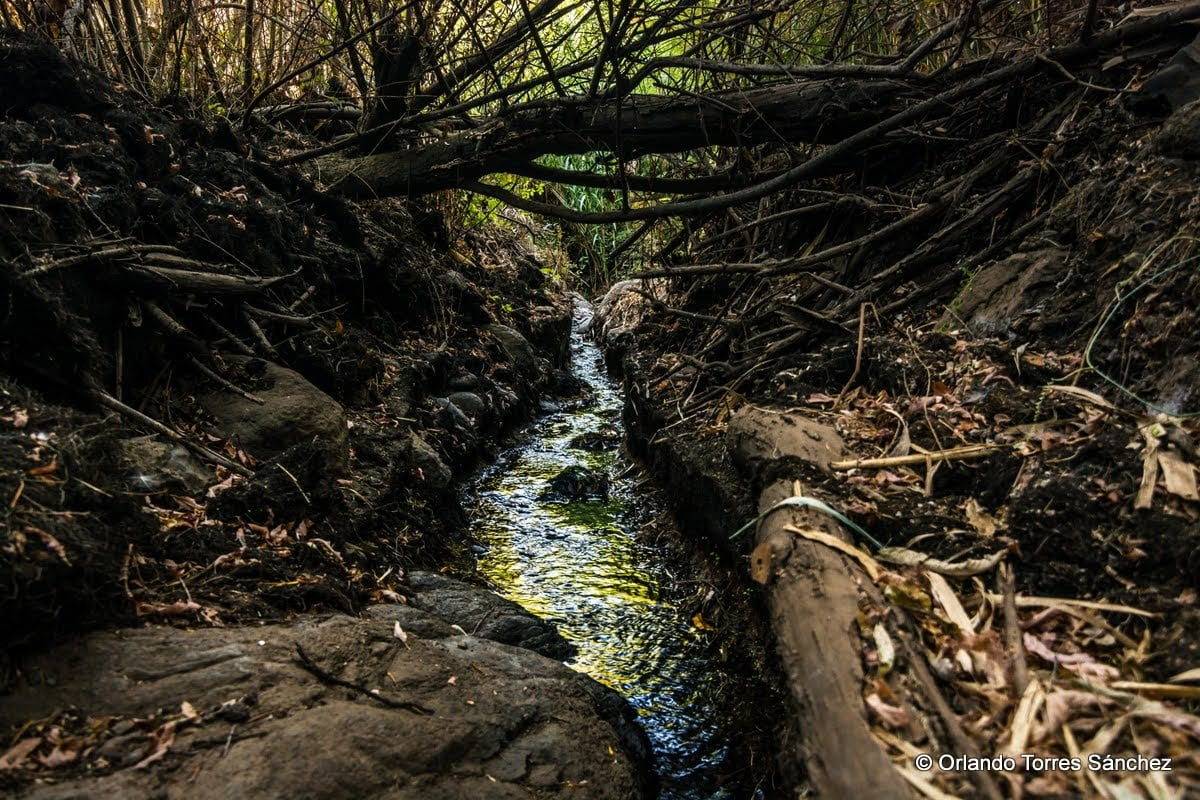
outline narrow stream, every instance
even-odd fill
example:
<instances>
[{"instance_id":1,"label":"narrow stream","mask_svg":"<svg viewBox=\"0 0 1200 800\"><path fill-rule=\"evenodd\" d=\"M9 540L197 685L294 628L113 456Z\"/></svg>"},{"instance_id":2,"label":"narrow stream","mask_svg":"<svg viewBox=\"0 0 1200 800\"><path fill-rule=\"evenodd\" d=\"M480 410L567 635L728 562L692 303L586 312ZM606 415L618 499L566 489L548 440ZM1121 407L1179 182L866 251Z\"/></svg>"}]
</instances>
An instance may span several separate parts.
<instances>
[{"instance_id":1,"label":"narrow stream","mask_svg":"<svg viewBox=\"0 0 1200 800\"><path fill-rule=\"evenodd\" d=\"M571 665L623 694L637 711L654 747L663 800L692 800L731 797L716 781L728 748L720 732L715 704L717 674L686 614L661 599L675 577L665 555L639 541L639 526L656 511L623 474L624 464L619 452L622 397L605 373L598 349L577 331L571 336L573 371L594 396L585 404L543 416L528 439L509 450L483 475L475 488L473 531L486 550L479 558L479 567L507 597L557 625L562 634L579 648L578 658ZM608 496L569 501L546 496L550 480L569 466L584 466L596 474L610 476ZM591 442L608 437L612 445L600 450Z\"/></svg>"}]
</instances>

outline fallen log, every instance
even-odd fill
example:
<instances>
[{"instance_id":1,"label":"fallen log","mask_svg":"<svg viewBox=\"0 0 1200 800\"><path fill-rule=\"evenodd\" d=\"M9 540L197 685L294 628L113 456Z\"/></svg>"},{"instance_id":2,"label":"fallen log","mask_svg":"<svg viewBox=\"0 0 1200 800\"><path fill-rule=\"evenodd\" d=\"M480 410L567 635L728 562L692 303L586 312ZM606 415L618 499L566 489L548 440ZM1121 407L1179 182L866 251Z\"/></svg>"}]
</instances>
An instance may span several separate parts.
<instances>
[{"instance_id":1,"label":"fallen log","mask_svg":"<svg viewBox=\"0 0 1200 800\"><path fill-rule=\"evenodd\" d=\"M872 721L864 697L863 641L858 620L863 607L885 609L889 606L860 561L844 552L857 543L817 497L808 505L781 505L802 489L792 477L812 468L828 473L834 460L845 458L844 444L835 429L802 417L749 407L738 412L729 423L726 444L735 463L761 483L755 550L751 556L751 576L765 587L774 635L799 731L800 749L794 756L802 762L817 797L911 798L912 771L895 766L871 727ZM884 619L901 654L888 681L908 719L905 729L895 732L929 752L953 752L971 755L974 748L939 691L902 614L884 614ZM975 772L969 776L981 797L1000 798L999 790L989 772ZM830 537L844 544L831 547ZM811 498L814 489L801 490Z\"/></svg>"},{"instance_id":2,"label":"fallen log","mask_svg":"<svg viewBox=\"0 0 1200 800\"><path fill-rule=\"evenodd\" d=\"M521 106L501 114L479 128L458 133L426 145L350 158L338 153L318 160L320 177L337 193L353 197L418 195L462 185L492 173L525 170L538 155L620 151L628 157L655 152L676 152L713 145L742 146L779 140L832 143L892 116L919 92L897 80L868 80L801 83L742 90L709 97L632 95L618 101L578 97Z\"/></svg>"}]
</instances>

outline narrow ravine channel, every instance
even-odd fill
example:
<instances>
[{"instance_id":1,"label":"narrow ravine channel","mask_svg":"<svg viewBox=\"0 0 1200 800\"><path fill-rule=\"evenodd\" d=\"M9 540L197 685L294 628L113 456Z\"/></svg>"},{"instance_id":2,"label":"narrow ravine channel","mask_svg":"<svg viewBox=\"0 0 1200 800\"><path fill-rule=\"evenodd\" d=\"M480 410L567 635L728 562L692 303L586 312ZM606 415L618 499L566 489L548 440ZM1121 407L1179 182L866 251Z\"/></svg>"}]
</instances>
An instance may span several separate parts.
<instances>
[{"instance_id":1,"label":"narrow ravine channel","mask_svg":"<svg viewBox=\"0 0 1200 800\"><path fill-rule=\"evenodd\" d=\"M722 734L716 703L720 671L712 667L698 632L684 612L662 600L666 588L688 575L688 567L638 539L639 527L657 511L651 499L638 492L620 452L622 397L605 373L599 351L578 329L578 320L588 312L578 307L571 346L573 372L588 388L589 399L540 418L528 438L506 452L473 486L473 533L484 549L478 565L501 593L554 624L580 651L571 665L622 693L637 711L653 745L663 800L689 800L732 797L718 785L728 747ZM601 491L587 498L569 500L551 491L551 479L569 467L582 467L610 481L606 497Z\"/></svg>"}]
</instances>

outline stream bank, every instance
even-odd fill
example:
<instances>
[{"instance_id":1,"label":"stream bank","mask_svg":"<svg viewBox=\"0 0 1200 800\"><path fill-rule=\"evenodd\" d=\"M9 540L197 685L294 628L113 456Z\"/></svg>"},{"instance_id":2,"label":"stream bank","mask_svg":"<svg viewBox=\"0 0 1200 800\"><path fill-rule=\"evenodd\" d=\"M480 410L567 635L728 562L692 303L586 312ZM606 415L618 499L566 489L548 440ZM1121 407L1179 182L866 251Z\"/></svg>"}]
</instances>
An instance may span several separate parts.
<instances>
[{"instance_id":1,"label":"stream bank","mask_svg":"<svg viewBox=\"0 0 1200 800\"><path fill-rule=\"evenodd\" d=\"M792 688L791 715L781 723L779 776L784 785L824 796L885 796L862 787L878 778L892 798L943 791L961 797L1190 795L1200 774L1193 682L1200 654L1194 574L1198 556L1196 325L1197 132L1200 102L1183 103L1162 118L1131 113L1116 96L1090 109L1056 146L1056 193L1046 212L965 273L948 260L887 295L863 294L858 320L823 318L824 304L798 318L773 308L760 318L762 296L792 297L844 291L798 275L690 275L615 286L603 304L601 339L629 391L626 418L632 442L673 499L684 531L754 575L771 604L780 662ZM1001 769L920 771L919 754L1016 754L1067 759L1090 747L1109 755L1173 758L1173 772ZM815 650L833 654L819 669L838 678L849 726L830 730L814 723L820 710L799 668ZM739 452L739 420L766 415L809 440L808 450L768 436L751 459ZM780 486L803 502L818 500L853 524L784 508L736 539L732 535L778 499ZM803 648L783 637L816 612L834 616L837 624ZM871 275L912 251L908 242L894 250L868 251L860 269ZM779 599L799 575L816 576L817 589ZM787 235L822 241L824 217ZM842 590L836 597L818 579L836 571ZM775 340L754 327L777 324L789 334ZM810 452L817 441L836 441L832 456ZM1158 204L1150 220L1142 204L1152 196ZM861 746L845 747L847 728Z\"/></svg>"},{"instance_id":2,"label":"stream bank","mask_svg":"<svg viewBox=\"0 0 1200 800\"><path fill-rule=\"evenodd\" d=\"M563 371L571 313L553 273L526 242L493 227L451 231L436 206L392 200L351 203L328 196L307 176L254 159L252 145L222 120L148 105L32 36L0 29L0 105L0 259L0 492L6 499L0 554L2 637L0 791L15 796L226 796L292 797L310 791L329 798L548 797L642 798L651 792L648 749L621 696L559 663L567 645L553 630L487 591L453 579L474 575L457 484L499 451L499 443L570 382Z\"/></svg>"}]
</instances>

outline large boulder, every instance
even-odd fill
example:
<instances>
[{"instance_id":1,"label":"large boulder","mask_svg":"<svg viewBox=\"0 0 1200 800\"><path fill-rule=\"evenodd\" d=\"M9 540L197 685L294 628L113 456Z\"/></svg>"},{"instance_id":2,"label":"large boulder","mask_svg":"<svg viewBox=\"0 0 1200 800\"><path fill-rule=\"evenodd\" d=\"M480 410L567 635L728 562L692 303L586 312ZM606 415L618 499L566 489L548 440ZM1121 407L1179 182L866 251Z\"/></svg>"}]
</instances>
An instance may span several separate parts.
<instances>
[{"instance_id":1,"label":"large boulder","mask_svg":"<svg viewBox=\"0 0 1200 800\"><path fill-rule=\"evenodd\" d=\"M258 402L224 388L199 394L198 400L202 407L215 418L215 431L220 435L230 438L240 447L262 461L274 458L296 445L315 443L328 453L330 467L344 467L348 457L347 420L342 407L332 398L295 371L262 359L240 356L224 356L225 360L233 366L240 386L262 402Z\"/></svg>"},{"instance_id":2,"label":"large boulder","mask_svg":"<svg viewBox=\"0 0 1200 800\"><path fill-rule=\"evenodd\" d=\"M85 734L92 749L76 756L59 781L17 780L20 771L10 769L7 786L16 797L56 799L95 797L222 798L234 797L355 799L550 798L569 790L571 797L620 800L649 796L648 750L627 706L615 693L558 662L531 652L462 633L427 611L401 605L382 608L367 621L339 615L302 617L290 625L188 631L159 627L95 634L23 663L24 682L0 700L0 730L36 737L43 728L26 726L57 709L73 709L71 719L91 719ZM54 746L45 741L28 758L29 763Z\"/></svg>"}]
</instances>

